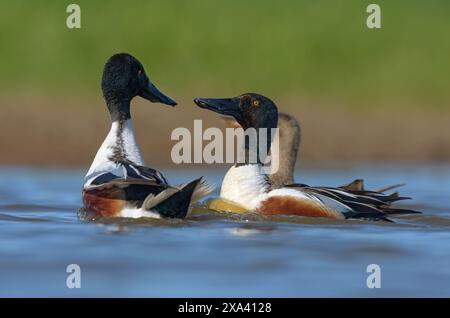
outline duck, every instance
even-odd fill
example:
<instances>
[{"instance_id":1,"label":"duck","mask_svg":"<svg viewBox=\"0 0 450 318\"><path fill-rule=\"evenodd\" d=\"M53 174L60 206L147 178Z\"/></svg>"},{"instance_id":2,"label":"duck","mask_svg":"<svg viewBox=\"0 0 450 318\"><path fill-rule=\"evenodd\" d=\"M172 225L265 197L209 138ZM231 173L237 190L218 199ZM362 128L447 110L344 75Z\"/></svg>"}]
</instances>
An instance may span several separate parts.
<instances>
[{"instance_id":1,"label":"duck","mask_svg":"<svg viewBox=\"0 0 450 318\"><path fill-rule=\"evenodd\" d=\"M279 112L278 124L279 142L279 151L271 153L272 160L279 163L276 171L267 175L273 186L278 187L284 185L289 185L295 183L294 177L296 164L301 143L301 126L298 120L291 114L284 112ZM365 191L364 180L359 178L338 187L348 191ZM221 119L226 127L235 129L241 127L237 121L231 117L222 116ZM384 192L406 185L404 184L397 184L375 190L371 192Z\"/></svg>"},{"instance_id":2,"label":"duck","mask_svg":"<svg viewBox=\"0 0 450 318\"><path fill-rule=\"evenodd\" d=\"M153 103L159 103L174 107L178 104L172 99L164 94L150 81L141 62L128 53L118 53L110 57L104 66L101 84L104 99L111 118L111 127L109 132L97 152L84 180L82 191L82 200L86 214L90 219L117 217L134 218L148 217L155 218L184 218L188 213L192 204L199 200L212 191L213 187L207 184L202 177L196 179L188 183L176 186L170 185L162 173L155 169L146 166L135 136L131 116L131 100L137 96L141 97Z\"/></svg>"},{"instance_id":3,"label":"duck","mask_svg":"<svg viewBox=\"0 0 450 318\"><path fill-rule=\"evenodd\" d=\"M276 171L267 175L273 187L279 187L285 185L290 185L295 183L294 177L296 164L298 157L299 150L301 142L302 131L299 121L291 114L284 112L279 112L278 121L279 145L279 151L271 153L272 160L279 163ZM219 197L220 198L210 198L204 202L203 207L216 211L222 211L236 213L243 213L248 212L245 208L235 203ZM357 191L366 191L364 184L364 179L356 179L351 182L337 187L336 190L344 190L348 192ZM239 124L233 117L221 116L221 119L226 127L234 129L242 128ZM375 190L371 190L372 193L377 192L382 193L405 185L403 183L390 186Z\"/></svg>"},{"instance_id":4,"label":"duck","mask_svg":"<svg viewBox=\"0 0 450 318\"><path fill-rule=\"evenodd\" d=\"M383 193L400 185L393 186L375 191L365 190L362 179L358 179L340 187L314 187L299 183L290 183L290 173L283 172L284 177L271 180L270 174L266 174L261 162L259 144L256 149L249 149L249 145L245 142L244 153L245 162L235 164L226 174L223 180L219 198L234 209L256 212L265 215L295 215L309 217L322 217L338 219L359 219L393 221L387 216L399 214L421 213L413 210L391 207L392 203L410 198L400 196L397 192L387 194ZM269 129L278 127L279 116L276 104L270 99L262 95L253 93L247 93L236 97L228 98L194 98L194 103L200 107L234 119L242 129L255 128L260 140L261 128ZM295 166L297 148L295 152L295 157L286 155L285 149L279 151L280 159L284 155L290 163L289 167ZM257 161L250 161L249 152L257 153ZM280 149L284 141L280 139ZM299 146L301 139L297 137ZM270 148L270 143L267 148L268 153Z\"/></svg>"}]
</instances>

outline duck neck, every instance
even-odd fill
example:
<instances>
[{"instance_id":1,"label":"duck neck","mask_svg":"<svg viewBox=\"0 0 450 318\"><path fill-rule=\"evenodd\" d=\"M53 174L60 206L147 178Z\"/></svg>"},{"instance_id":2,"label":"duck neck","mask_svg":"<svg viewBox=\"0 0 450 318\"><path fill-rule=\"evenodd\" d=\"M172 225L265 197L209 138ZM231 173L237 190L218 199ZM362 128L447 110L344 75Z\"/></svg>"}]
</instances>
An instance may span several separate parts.
<instances>
[{"instance_id":1,"label":"duck neck","mask_svg":"<svg viewBox=\"0 0 450 318\"><path fill-rule=\"evenodd\" d=\"M120 161L130 161L136 163L142 163L142 159L138 145L136 141L131 119L130 106L131 101L128 99L123 99L107 98L106 102L111 115L112 125L110 132L106 140L110 142L108 146L112 149L112 154L109 154L109 160L117 162Z\"/></svg>"},{"instance_id":2,"label":"duck neck","mask_svg":"<svg viewBox=\"0 0 450 318\"><path fill-rule=\"evenodd\" d=\"M107 136L99 149L89 170L88 175L98 171L108 170L108 167L115 162L128 161L138 165L144 165L144 163L138 144L136 140L131 118L128 112L119 112L115 114L111 111L112 122L110 130Z\"/></svg>"},{"instance_id":3,"label":"duck neck","mask_svg":"<svg viewBox=\"0 0 450 318\"><path fill-rule=\"evenodd\" d=\"M260 166L266 162L267 155L270 150L272 139L272 129L263 128L261 129L252 127L245 130L245 136L244 147L241 154L239 162L236 165L237 167L245 165L256 164Z\"/></svg>"},{"instance_id":4,"label":"duck neck","mask_svg":"<svg viewBox=\"0 0 450 318\"><path fill-rule=\"evenodd\" d=\"M279 168L274 173L270 174L270 179L275 186L280 186L294 183L294 174L301 138L301 134L300 125L294 117L283 113L279 118L279 128L278 132L279 142L279 152L271 152L272 160L276 162L276 164L272 166Z\"/></svg>"},{"instance_id":5,"label":"duck neck","mask_svg":"<svg viewBox=\"0 0 450 318\"><path fill-rule=\"evenodd\" d=\"M131 119L130 107L131 101L132 100L125 98L108 97L110 96L106 97L105 98L108 109L110 113L112 122L121 120L123 121Z\"/></svg>"},{"instance_id":6,"label":"duck neck","mask_svg":"<svg viewBox=\"0 0 450 318\"><path fill-rule=\"evenodd\" d=\"M105 141L108 141L108 146L111 150L108 159L115 162L124 161L128 161L132 162L136 164L143 165L143 161L138 144L137 143L133 127L131 118L126 119L122 117L112 122L111 129L109 134Z\"/></svg>"}]
</instances>

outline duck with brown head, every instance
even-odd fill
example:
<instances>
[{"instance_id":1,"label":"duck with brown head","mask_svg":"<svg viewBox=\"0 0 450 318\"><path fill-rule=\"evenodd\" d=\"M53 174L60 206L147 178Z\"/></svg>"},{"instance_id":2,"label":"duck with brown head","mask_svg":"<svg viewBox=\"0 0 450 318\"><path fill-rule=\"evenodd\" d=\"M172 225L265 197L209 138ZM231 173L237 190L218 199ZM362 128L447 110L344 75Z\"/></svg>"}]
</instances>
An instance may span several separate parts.
<instances>
[{"instance_id":1,"label":"duck with brown head","mask_svg":"<svg viewBox=\"0 0 450 318\"><path fill-rule=\"evenodd\" d=\"M132 99L137 96L144 98L154 103L160 103L171 106L175 106L176 102L158 90L148 77L141 63L134 57L125 53L112 55L105 65L102 80L102 90L112 121L111 128L106 138L99 149L89 170L86 175L83 190L83 201L85 209L90 218L111 217L154 217L183 218L188 213L191 203L212 191L211 187L205 185L201 177L187 184L175 187L171 186L160 172L152 168L146 167L136 140L132 124L130 107Z\"/></svg>"}]
</instances>

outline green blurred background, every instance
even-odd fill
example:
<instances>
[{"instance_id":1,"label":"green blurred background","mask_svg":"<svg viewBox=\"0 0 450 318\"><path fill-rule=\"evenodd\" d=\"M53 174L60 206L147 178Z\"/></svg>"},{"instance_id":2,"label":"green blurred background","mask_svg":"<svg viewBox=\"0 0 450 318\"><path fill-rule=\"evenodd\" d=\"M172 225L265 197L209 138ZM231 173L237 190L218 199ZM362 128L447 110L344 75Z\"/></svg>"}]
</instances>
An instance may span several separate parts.
<instances>
[{"instance_id":1,"label":"green blurred background","mask_svg":"<svg viewBox=\"0 0 450 318\"><path fill-rule=\"evenodd\" d=\"M104 62L111 53L127 51L142 59L158 82L163 82L168 89L190 92L191 88L206 87L218 94L238 93L242 91L259 91L271 94L301 95L354 102L373 100L385 102L398 101L426 106L447 104L450 98L450 91L447 86L450 72L450 1L442 0L376 1L382 7L382 30L369 30L366 26L366 7L371 1L351 0L339 1L331 0L305 1L279 0L246 0L106 1L78 0L82 10L82 29L73 31L65 27L67 1L3 1L0 17L0 34L2 41L0 65L2 90L29 90L48 91L54 89L83 93L97 93L100 74Z\"/></svg>"},{"instance_id":2,"label":"green blurred background","mask_svg":"<svg viewBox=\"0 0 450 318\"><path fill-rule=\"evenodd\" d=\"M29 123L48 107L56 126L60 125L59 134L70 134L59 122L67 113L58 115L54 109L69 108L76 113L82 106L91 109L107 122L99 88L102 68L107 58L115 52L128 52L139 58L156 84L169 95L187 104L196 96L231 96L250 91L259 92L283 103L282 109L311 120L347 112L346 118L357 116L352 122L324 123L335 127L334 133L339 137L339 126L359 125L371 129L374 136L380 135L375 122L386 121L394 133L401 120L411 119L411 126L423 124L431 128L425 132L432 135L426 145L442 134L432 131L446 127L450 97L448 86L450 74L450 0L376 0L382 11L382 30L368 29L366 7L374 1L348 0L318 0L312 1L290 0L249 0L103 1L81 0L73 1L81 6L81 29L67 29L66 24L68 1L1 1L0 13L0 93L4 111L13 111L18 121L22 121L21 130L14 130L16 126L5 127L20 140L28 138L24 126L30 127L35 137L48 140L47 132L35 123ZM383 150L357 159L408 160L408 156L393 157ZM441 149L438 158L447 160L450 156L440 148L450 148L449 139L441 140L432 149ZM79 151L92 152L103 136ZM312 135L318 138L311 123L305 123ZM404 127L404 139L415 132ZM3 148L12 147L9 151L18 151L14 146L3 142ZM371 116L377 109L383 109L384 113ZM9 159L2 162L14 162L14 153ZM374 138L371 144L384 143ZM310 158L325 156L318 152ZM317 108L321 113L309 115ZM189 111L202 117L191 107Z\"/></svg>"}]
</instances>

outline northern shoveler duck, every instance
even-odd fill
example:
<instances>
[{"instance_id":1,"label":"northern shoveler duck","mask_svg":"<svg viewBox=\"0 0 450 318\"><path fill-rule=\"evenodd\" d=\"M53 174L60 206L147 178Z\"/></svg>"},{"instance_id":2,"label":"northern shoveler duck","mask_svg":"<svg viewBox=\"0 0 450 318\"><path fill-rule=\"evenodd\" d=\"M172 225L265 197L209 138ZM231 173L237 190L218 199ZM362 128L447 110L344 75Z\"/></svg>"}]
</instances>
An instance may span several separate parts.
<instances>
[{"instance_id":1,"label":"northern shoveler duck","mask_svg":"<svg viewBox=\"0 0 450 318\"><path fill-rule=\"evenodd\" d=\"M211 191L211 187L206 185L201 178L195 180L185 185L175 186L170 186L165 178L159 171L145 166L140 150L136 141L132 125L130 109L131 100L137 95L152 102L175 106L176 102L158 90L148 77L141 63L131 55L123 53L114 55L109 59L105 65L101 84L104 98L111 116L112 124L109 133L98 151L90 168L86 175L82 193L84 207L89 216L93 218L106 217L154 217L181 218L185 217L191 204Z\"/></svg>"},{"instance_id":2,"label":"northern shoveler duck","mask_svg":"<svg viewBox=\"0 0 450 318\"><path fill-rule=\"evenodd\" d=\"M295 117L287 113L279 112L278 124L279 140L279 151L271 154L273 162L278 162L278 170L268 176L273 186L278 187L285 185L289 185L294 183L294 173L301 141L301 126ZM366 191L364 185L364 179L357 179L349 183L338 187L348 191ZM222 116L222 119L226 126L234 129L242 127L239 124L234 118ZM376 192L384 192L405 185L402 183L377 190L373 190Z\"/></svg>"},{"instance_id":3,"label":"northern shoveler duck","mask_svg":"<svg viewBox=\"0 0 450 318\"><path fill-rule=\"evenodd\" d=\"M283 214L316 217L326 217L339 219L352 218L359 218L377 220L387 220L388 215L397 214L420 213L416 211L391 207L392 202L405 199L396 193L388 195L382 193L393 187L374 191L365 190L361 180L357 180L347 185L335 188L329 187L311 187L304 184L273 183L268 175L264 174L261 163L249 163L249 155L244 155L245 163L234 165L227 173L223 181L220 196L227 202L234 203L237 207L267 215ZM257 94L249 93L237 97L221 99L198 98L193 101L200 107L211 110L220 114L233 117L243 129L255 128L259 134L259 127L268 129L277 127L278 121L278 111L274 102L268 98ZM246 154L250 151L246 142L245 149ZM259 155L259 148L252 150ZM283 142L280 139L280 148ZM280 151L280 157L284 153Z\"/></svg>"}]
</instances>

